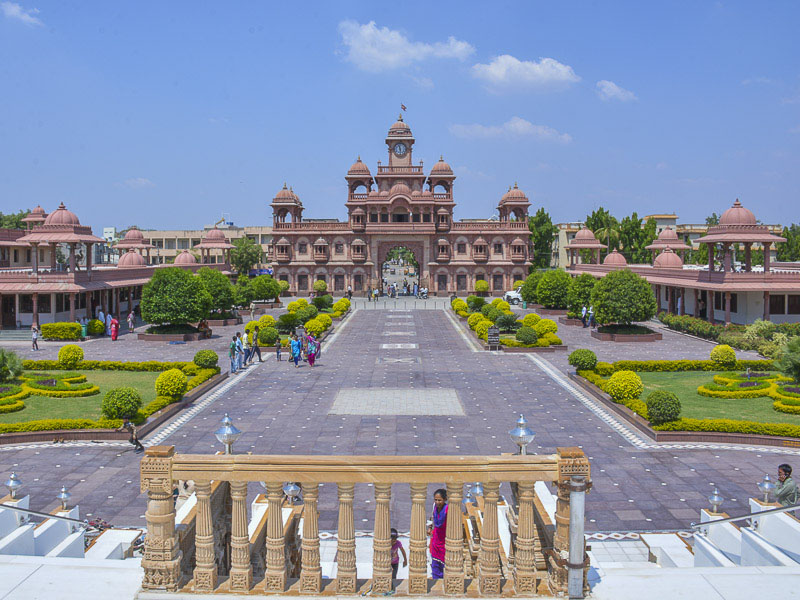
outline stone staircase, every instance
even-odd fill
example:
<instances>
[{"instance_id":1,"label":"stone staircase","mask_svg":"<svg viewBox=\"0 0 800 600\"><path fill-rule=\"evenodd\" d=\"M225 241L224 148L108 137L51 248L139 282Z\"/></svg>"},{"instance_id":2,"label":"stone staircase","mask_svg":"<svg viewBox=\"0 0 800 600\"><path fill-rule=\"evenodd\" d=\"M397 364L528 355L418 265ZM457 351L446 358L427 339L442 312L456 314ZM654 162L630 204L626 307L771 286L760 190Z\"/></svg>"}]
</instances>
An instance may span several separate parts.
<instances>
[{"instance_id":1,"label":"stone staircase","mask_svg":"<svg viewBox=\"0 0 800 600\"><path fill-rule=\"evenodd\" d=\"M0 343L6 342L31 341L31 333L30 329L0 329Z\"/></svg>"}]
</instances>

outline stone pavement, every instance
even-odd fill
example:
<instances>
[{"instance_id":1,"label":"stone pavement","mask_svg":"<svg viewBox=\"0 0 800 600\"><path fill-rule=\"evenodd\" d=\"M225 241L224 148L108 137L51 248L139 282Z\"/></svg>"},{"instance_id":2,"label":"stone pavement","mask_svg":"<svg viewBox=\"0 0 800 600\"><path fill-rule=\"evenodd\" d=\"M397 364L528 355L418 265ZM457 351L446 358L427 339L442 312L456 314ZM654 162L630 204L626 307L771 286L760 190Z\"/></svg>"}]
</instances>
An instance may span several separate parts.
<instances>
[{"instance_id":1,"label":"stone pavement","mask_svg":"<svg viewBox=\"0 0 800 600\"><path fill-rule=\"evenodd\" d=\"M243 376L237 376L217 398L159 443L174 444L179 452L212 453L222 449L212 434L227 411L243 433L234 451L254 453L436 455L496 454L515 450L507 434L520 412L525 414L537 434L534 451L550 453L558 446L581 445L591 460L594 487L587 499L587 530L686 529L697 517L714 485L719 488L729 514L745 513L747 498L757 493L756 483L788 458L770 451L669 448L636 448L558 382L553 376L525 355L481 352L465 342L464 332L448 313L438 310L356 310L324 346L318 366L296 368L286 362L276 363L273 355ZM54 497L61 485L67 485L82 510L120 525L142 525L146 499L138 491L138 457L126 448L89 443L1 449L0 473L17 470L36 510L51 510L56 504ZM667 332L663 343L630 345L592 341L583 329L561 327L564 339L575 346L598 347L601 358L656 355L665 358L684 356L707 357L711 345ZM87 358L109 357L189 359L199 346L155 346L125 339L114 344L106 340L84 344ZM374 503L371 486L356 486L356 529L371 529ZM392 506L392 525L407 530L410 514L409 486L395 485ZM335 530L337 513L335 484L323 485L320 500L320 528ZM565 353L538 354L564 369ZM449 402L453 414L441 414L444 401ZM350 408L342 412L336 404L341 398ZM263 491L253 483L249 495ZM456 401L464 416L452 409ZM390 347L396 343L416 347Z\"/></svg>"}]
</instances>

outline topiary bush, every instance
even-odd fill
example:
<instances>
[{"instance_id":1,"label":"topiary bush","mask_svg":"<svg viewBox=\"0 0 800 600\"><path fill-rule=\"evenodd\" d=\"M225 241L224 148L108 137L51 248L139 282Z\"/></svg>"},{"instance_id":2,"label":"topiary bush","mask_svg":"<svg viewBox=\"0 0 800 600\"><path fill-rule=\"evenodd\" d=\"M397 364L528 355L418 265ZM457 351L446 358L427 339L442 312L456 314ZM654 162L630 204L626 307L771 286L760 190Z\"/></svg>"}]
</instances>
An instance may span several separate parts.
<instances>
[{"instance_id":1,"label":"topiary bush","mask_svg":"<svg viewBox=\"0 0 800 600\"><path fill-rule=\"evenodd\" d=\"M562 309L567 307L567 300L572 278L564 270L558 269L544 272L538 283L536 293L538 303L548 308Z\"/></svg>"},{"instance_id":2,"label":"topiary bush","mask_svg":"<svg viewBox=\"0 0 800 600\"><path fill-rule=\"evenodd\" d=\"M332 325L332 319L330 315L323 313L321 313L315 318L322 323L326 330Z\"/></svg>"},{"instance_id":3,"label":"topiary bush","mask_svg":"<svg viewBox=\"0 0 800 600\"><path fill-rule=\"evenodd\" d=\"M528 303L533 303L537 302L537 290L538 284L543 274L541 271L535 271L527 276L520 293L524 301Z\"/></svg>"},{"instance_id":4,"label":"topiary bush","mask_svg":"<svg viewBox=\"0 0 800 600\"><path fill-rule=\"evenodd\" d=\"M521 326L517 323L515 315L503 314L495 321L495 324L501 332L507 333L509 332L513 332Z\"/></svg>"},{"instance_id":5,"label":"topiary bush","mask_svg":"<svg viewBox=\"0 0 800 600\"><path fill-rule=\"evenodd\" d=\"M460 299L455 299L451 304L452 309L457 312L461 311L468 310L468 304Z\"/></svg>"},{"instance_id":6,"label":"topiary bush","mask_svg":"<svg viewBox=\"0 0 800 600\"><path fill-rule=\"evenodd\" d=\"M630 400L638 399L643 391L643 384L641 378L633 371L622 370L612 374L610 378L605 384L604 389L615 401L622 402Z\"/></svg>"},{"instance_id":7,"label":"topiary bush","mask_svg":"<svg viewBox=\"0 0 800 600\"><path fill-rule=\"evenodd\" d=\"M482 339L486 339L488 334L488 328L494 325L494 323L487 319L483 319L485 320L480 321L475 328L476 335Z\"/></svg>"},{"instance_id":8,"label":"topiary bush","mask_svg":"<svg viewBox=\"0 0 800 600\"><path fill-rule=\"evenodd\" d=\"M309 320L317 317L319 313L318 309L314 306L306 306L296 311L296 315L299 321L304 324Z\"/></svg>"},{"instance_id":9,"label":"topiary bush","mask_svg":"<svg viewBox=\"0 0 800 600\"><path fill-rule=\"evenodd\" d=\"M143 402L141 397L137 390L131 387L118 387L110 390L106 393L102 402L101 409L102 415L109 419L133 418L141 407Z\"/></svg>"},{"instance_id":10,"label":"topiary bush","mask_svg":"<svg viewBox=\"0 0 800 600\"><path fill-rule=\"evenodd\" d=\"M23 365L22 361L15 352L1 348L0 349L0 383L5 383L13 380L21 374L23 370Z\"/></svg>"},{"instance_id":11,"label":"topiary bush","mask_svg":"<svg viewBox=\"0 0 800 600\"><path fill-rule=\"evenodd\" d=\"M658 390L650 393L646 400L647 411L650 422L654 425L658 425L679 419L681 410L681 404L678 398L674 393L664 390Z\"/></svg>"},{"instance_id":12,"label":"topiary bush","mask_svg":"<svg viewBox=\"0 0 800 600\"><path fill-rule=\"evenodd\" d=\"M470 328L474 330L478 323L484 319L484 316L480 312L476 312L469 315L467 319L467 323Z\"/></svg>"},{"instance_id":13,"label":"topiary bush","mask_svg":"<svg viewBox=\"0 0 800 600\"><path fill-rule=\"evenodd\" d=\"M41 334L44 339L77 340L81 338L82 329L80 323L68 322L59 322L55 323L46 323L41 326Z\"/></svg>"},{"instance_id":14,"label":"topiary bush","mask_svg":"<svg viewBox=\"0 0 800 600\"><path fill-rule=\"evenodd\" d=\"M275 318L268 314L266 314L261 316L258 320L260 329L266 327L274 327L275 323Z\"/></svg>"},{"instance_id":15,"label":"topiary bush","mask_svg":"<svg viewBox=\"0 0 800 600\"><path fill-rule=\"evenodd\" d=\"M67 369L73 369L84 359L84 353L81 347L73 344L68 344L61 348L58 353L58 362L61 367Z\"/></svg>"},{"instance_id":16,"label":"topiary bush","mask_svg":"<svg viewBox=\"0 0 800 600\"><path fill-rule=\"evenodd\" d=\"M485 304L485 305L481 307L480 312L484 317L487 317L490 311L494 309L494 307L490 304Z\"/></svg>"},{"instance_id":17,"label":"topiary bush","mask_svg":"<svg viewBox=\"0 0 800 600\"><path fill-rule=\"evenodd\" d=\"M535 344L538 340L538 335L534 329L530 327L524 325L519 329L518 329L515 336L516 340L525 344Z\"/></svg>"},{"instance_id":18,"label":"topiary bush","mask_svg":"<svg viewBox=\"0 0 800 600\"><path fill-rule=\"evenodd\" d=\"M523 317L522 322L524 326L532 328L541 320L540 316L534 313L529 313Z\"/></svg>"},{"instance_id":19,"label":"topiary bush","mask_svg":"<svg viewBox=\"0 0 800 600\"><path fill-rule=\"evenodd\" d=\"M327 283L323 280L318 280L313 283L313 288L314 292L318 293L323 293L327 292L328 286L327 288Z\"/></svg>"},{"instance_id":20,"label":"topiary bush","mask_svg":"<svg viewBox=\"0 0 800 600\"><path fill-rule=\"evenodd\" d=\"M87 325L87 334L95 336L102 335L105 331L105 324L101 321L97 319L91 319Z\"/></svg>"},{"instance_id":21,"label":"topiary bush","mask_svg":"<svg viewBox=\"0 0 800 600\"><path fill-rule=\"evenodd\" d=\"M279 316L278 320L276 324L276 329L281 333L293 333L296 327L300 325L300 321L295 312L289 312Z\"/></svg>"},{"instance_id":22,"label":"topiary bush","mask_svg":"<svg viewBox=\"0 0 800 600\"><path fill-rule=\"evenodd\" d=\"M265 327L259 330L258 340L261 345L269 346L275 344L279 336L278 330L273 327Z\"/></svg>"},{"instance_id":23,"label":"topiary bush","mask_svg":"<svg viewBox=\"0 0 800 600\"><path fill-rule=\"evenodd\" d=\"M288 281L286 280L279 280L278 283L281 290L281 293L284 293L288 291L290 286Z\"/></svg>"},{"instance_id":24,"label":"topiary bush","mask_svg":"<svg viewBox=\"0 0 800 600\"><path fill-rule=\"evenodd\" d=\"M547 333L551 333L555 334L558 329L557 323L551 319L539 319L533 327L539 337L546 335Z\"/></svg>"},{"instance_id":25,"label":"topiary bush","mask_svg":"<svg viewBox=\"0 0 800 600\"><path fill-rule=\"evenodd\" d=\"M721 343L713 348L710 354L710 359L719 365L728 368L736 364L736 355L734 350L729 346Z\"/></svg>"},{"instance_id":26,"label":"topiary bush","mask_svg":"<svg viewBox=\"0 0 800 600\"><path fill-rule=\"evenodd\" d=\"M150 280L143 288L140 306L142 317L146 323L156 324L184 324L197 321L206 317L213 303L211 296L200 279L179 267L155 268Z\"/></svg>"},{"instance_id":27,"label":"topiary bush","mask_svg":"<svg viewBox=\"0 0 800 600\"><path fill-rule=\"evenodd\" d=\"M187 387L187 376L179 369L170 369L160 374L156 380L155 385L155 389L157 396L161 396L178 397L183 395Z\"/></svg>"},{"instance_id":28,"label":"topiary bush","mask_svg":"<svg viewBox=\"0 0 800 600\"><path fill-rule=\"evenodd\" d=\"M333 298L330 294L326 294L322 296L317 296L313 298L313 305L320 310L324 309L328 309L332 307L334 303Z\"/></svg>"},{"instance_id":29,"label":"topiary bush","mask_svg":"<svg viewBox=\"0 0 800 600\"><path fill-rule=\"evenodd\" d=\"M308 305L308 303L304 299L302 305L300 300L294 300L296 301L289 302L286 307L288 312L295 312L301 308Z\"/></svg>"},{"instance_id":30,"label":"topiary bush","mask_svg":"<svg viewBox=\"0 0 800 600\"><path fill-rule=\"evenodd\" d=\"M578 349L569 354L568 363L576 368L576 370L593 370L597 364L597 357L595 353L588 349Z\"/></svg>"},{"instance_id":31,"label":"topiary bush","mask_svg":"<svg viewBox=\"0 0 800 600\"><path fill-rule=\"evenodd\" d=\"M503 315L503 313L495 307L491 306L490 310L487 311L486 318L494 323L499 317Z\"/></svg>"},{"instance_id":32,"label":"topiary bush","mask_svg":"<svg viewBox=\"0 0 800 600\"><path fill-rule=\"evenodd\" d=\"M515 280L512 285L512 290L516 290L523 286L525 282L523 281L525 280Z\"/></svg>"},{"instance_id":33,"label":"topiary bush","mask_svg":"<svg viewBox=\"0 0 800 600\"><path fill-rule=\"evenodd\" d=\"M591 300L595 310L596 321L601 324L615 323L629 325L634 322L647 321L655 315L657 304L651 285L646 279L627 269L609 272L594 285L591 294Z\"/></svg>"},{"instance_id":34,"label":"topiary bush","mask_svg":"<svg viewBox=\"0 0 800 600\"><path fill-rule=\"evenodd\" d=\"M201 368L217 368L219 357L215 351L206 349L207 350L201 350L196 353L193 359L194 364Z\"/></svg>"},{"instance_id":35,"label":"topiary bush","mask_svg":"<svg viewBox=\"0 0 800 600\"><path fill-rule=\"evenodd\" d=\"M591 294L597 279L588 273L584 273L572 279L567 298L568 316L578 318L581 316L582 309L585 305L588 308L591 304Z\"/></svg>"},{"instance_id":36,"label":"topiary bush","mask_svg":"<svg viewBox=\"0 0 800 600\"><path fill-rule=\"evenodd\" d=\"M481 309L486 303L485 299L481 297L475 295L471 295L466 298L466 303L470 311L477 311Z\"/></svg>"},{"instance_id":37,"label":"topiary bush","mask_svg":"<svg viewBox=\"0 0 800 600\"><path fill-rule=\"evenodd\" d=\"M349 309L349 305L345 303L345 299L341 299L333 304L332 309L336 314L336 312L343 313Z\"/></svg>"},{"instance_id":38,"label":"topiary bush","mask_svg":"<svg viewBox=\"0 0 800 600\"><path fill-rule=\"evenodd\" d=\"M554 333L549 332L540 338L540 341L544 340L550 345L562 345L563 343L561 339Z\"/></svg>"},{"instance_id":39,"label":"topiary bush","mask_svg":"<svg viewBox=\"0 0 800 600\"><path fill-rule=\"evenodd\" d=\"M613 374L616 370L613 364L602 361L598 361L595 367L595 372L599 375L603 377L607 377Z\"/></svg>"},{"instance_id":40,"label":"topiary bush","mask_svg":"<svg viewBox=\"0 0 800 600\"><path fill-rule=\"evenodd\" d=\"M510 304L502 299L497 299L499 300L495 306L496 306L496 308L502 312L505 312L510 311Z\"/></svg>"},{"instance_id":41,"label":"topiary bush","mask_svg":"<svg viewBox=\"0 0 800 600\"><path fill-rule=\"evenodd\" d=\"M475 291L479 293L485 293L489 291L489 285L487 281L483 280L477 280L475 283Z\"/></svg>"},{"instance_id":42,"label":"topiary bush","mask_svg":"<svg viewBox=\"0 0 800 600\"><path fill-rule=\"evenodd\" d=\"M307 331L315 336L319 336L323 332L325 331L325 327L321 321L317 318L313 318L305 323L305 328Z\"/></svg>"}]
</instances>

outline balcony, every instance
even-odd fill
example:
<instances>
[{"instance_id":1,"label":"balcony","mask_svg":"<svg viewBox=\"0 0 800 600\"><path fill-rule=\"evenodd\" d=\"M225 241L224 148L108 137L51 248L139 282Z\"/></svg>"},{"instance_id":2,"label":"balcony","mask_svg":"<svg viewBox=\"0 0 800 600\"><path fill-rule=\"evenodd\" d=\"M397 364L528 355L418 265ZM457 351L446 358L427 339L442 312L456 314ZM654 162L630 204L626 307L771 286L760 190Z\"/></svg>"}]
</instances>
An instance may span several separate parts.
<instances>
[{"instance_id":1,"label":"balcony","mask_svg":"<svg viewBox=\"0 0 800 600\"><path fill-rule=\"evenodd\" d=\"M291 262L291 252L288 250L289 246L278 246L275 255L275 260L282 263ZM281 248L286 248L285 252L280 251Z\"/></svg>"},{"instance_id":2,"label":"balcony","mask_svg":"<svg viewBox=\"0 0 800 600\"><path fill-rule=\"evenodd\" d=\"M141 566L144 572L142 588L147 592L274 594L331 594L357 596L361 589L370 590L373 596L393 593L390 526L393 484L410 484L410 515L409 578L397 584L397 595L464 596L468 584L471 595L495 596L534 595L543 584L561 596L566 592L567 575L586 578L587 566L568 566L570 520L583 524L583 491L589 486L590 464L579 448L561 448L553 455L456 456L319 456L230 454L220 455L176 454L173 446L148 447L140 465L142 490L148 494L147 533ZM444 579L431 586L427 576L426 507L430 505L428 485L446 482L448 501ZM355 486L373 485L375 507L371 581L358 582L354 512ZM323 577L319 533L319 502L338 503L337 568L335 579ZM172 493L174 481L195 481L196 492L176 516ZM249 483L265 482L266 494L255 497L248 520L247 500ZM474 503L462 505L463 487L466 482L482 484ZM555 516L543 507L556 501L546 488L548 483L559 484ZM511 504L500 493L501 482L510 482ZM570 514L570 495L580 496L575 514ZM579 546L571 554L586 557L582 535ZM300 489L283 488L287 480L302 482ZM302 491L302 505L294 502Z\"/></svg>"},{"instance_id":3,"label":"balcony","mask_svg":"<svg viewBox=\"0 0 800 600\"><path fill-rule=\"evenodd\" d=\"M378 166L378 171L376 172L380 175L405 174L415 174L424 175L423 168L420 166L387 166Z\"/></svg>"},{"instance_id":4,"label":"balcony","mask_svg":"<svg viewBox=\"0 0 800 600\"><path fill-rule=\"evenodd\" d=\"M285 223L275 223L274 229L279 230L314 230L318 231L337 230L349 230L351 225L347 222L304 222L294 223L289 222Z\"/></svg>"},{"instance_id":5,"label":"balcony","mask_svg":"<svg viewBox=\"0 0 800 600\"><path fill-rule=\"evenodd\" d=\"M502 230L511 231L528 230L528 224L523 221L484 221L482 222L454 222L452 225L452 230L457 231L497 231Z\"/></svg>"},{"instance_id":6,"label":"balcony","mask_svg":"<svg viewBox=\"0 0 800 600\"><path fill-rule=\"evenodd\" d=\"M474 261L488 261L488 250L486 246L474 246L473 248L472 257Z\"/></svg>"}]
</instances>

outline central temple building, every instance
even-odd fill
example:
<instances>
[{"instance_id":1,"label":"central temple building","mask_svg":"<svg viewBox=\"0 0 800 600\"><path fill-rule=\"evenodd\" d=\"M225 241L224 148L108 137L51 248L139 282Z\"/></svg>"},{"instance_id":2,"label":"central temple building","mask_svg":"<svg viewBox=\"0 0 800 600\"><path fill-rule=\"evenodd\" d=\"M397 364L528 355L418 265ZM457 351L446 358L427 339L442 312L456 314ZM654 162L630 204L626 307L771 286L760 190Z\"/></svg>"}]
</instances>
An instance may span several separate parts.
<instances>
[{"instance_id":1,"label":"central temple building","mask_svg":"<svg viewBox=\"0 0 800 600\"><path fill-rule=\"evenodd\" d=\"M501 292L528 274L531 256L528 225L529 199L516 185L503 195L498 204L499 219L454 220L454 171L442 158L426 173L421 162L413 164L415 137L400 115L387 134L388 165L379 161L374 175L359 157L346 174L348 220L344 222L332 219L304 219L301 199L284 184L271 203L273 214L273 244L268 250L276 278L288 281L292 292L303 295L310 291L314 280L325 280L334 292L344 292L350 285L356 294L380 285L382 265L391 249L402 246L412 251L420 267L419 284L437 295L474 292L476 280L486 280L493 291Z\"/></svg>"}]
</instances>

